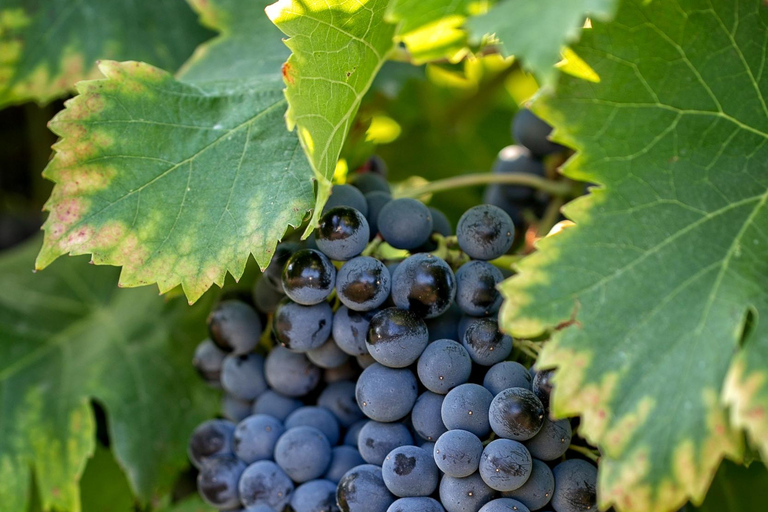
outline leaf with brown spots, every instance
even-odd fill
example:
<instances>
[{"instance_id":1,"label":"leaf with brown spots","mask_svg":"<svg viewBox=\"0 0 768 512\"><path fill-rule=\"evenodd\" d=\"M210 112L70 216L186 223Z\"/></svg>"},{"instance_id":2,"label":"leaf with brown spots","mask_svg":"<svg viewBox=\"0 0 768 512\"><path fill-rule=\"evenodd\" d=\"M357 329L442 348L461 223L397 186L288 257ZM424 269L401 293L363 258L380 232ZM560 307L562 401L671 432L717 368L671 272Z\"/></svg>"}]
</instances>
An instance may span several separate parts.
<instances>
[{"instance_id":1,"label":"leaf with brown spots","mask_svg":"<svg viewBox=\"0 0 768 512\"><path fill-rule=\"evenodd\" d=\"M198 50L184 68L180 80L147 64L104 62L99 66L106 79L78 83L79 93L49 125L62 139L55 145L56 155L43 174L57 184L45 208L51 212L45 224L45 241L36 265L42 269L61 254L91 254L95 264L122 265L121 286L135 286L156 283L163 293L181 284L190 302L197 300L212 284L222 284L227 272L239 279L251 253L262 268L268 264L276 244L289 226L297 226L313 203L312 172L301 151L296 135L286 131L283 119L285 109L280 68L288 52L257 1L245 9L234 10L240 2L223 0L200 2L202 20L212 25L218 23L223 34Z\"/></svg>"},{"instance_id":2,"label":"leaf with brown spots","mask_svg":"<svg viewBox=\"0 0 768 512\"><path fill-rule=\"evenodd\" d=\"M106 412L112 451L142 503L169 491L182 467L187 467L186 440L194 427L215 412L216 400L201 384L190 362L210 300L190 309L183 300L166 301L150 289L120 290L115 286L118 270L107 267L89 267L85 258L65 258L43 273L30 273L39 243L37 239L0 257L0 497L0 512L26 511L33 475L43 510L80 510L79 480L95 448L96 422L91 402L96 400Z\"/></svg>"},{"instance_id":3,"label":"leaf with brown spots","mask_svg":"<svg viewBox=\"0 0 768 512\"><path fill-rule=\"evenodd\" d=\"M315 225L317 218L329 196L332 178L343 145L364 95L368 90L393 45L394 26L384 22L384 13L389 0L280 0L266 8L271 21L290 38L284 42L292 52L283 70L286 88L285 93L289 106L286 118L290 130L296 128L304 150L313 168L318 185L318 193L311 225Z\"/></svg>"},{"instance_id":4,"label":"leaf with brown spots","mask_svg":"<svg viewBox=\"0 0 768 512\"><path fill-rule=\"evenodd\" d=\"M175 71L211 33L200 26L193 12L184 0L169 0L160 2L123 0L52 0L32 2L28 0L4 0L0 7L0 106L32 100L44 103L74 90L74 85L77 81L98 75L96 59L138 60Z\"/></svg>"},{"instance_id":5,"label":"leaf with brown spots","mask_svg":"<svg viewBox=\"0 0 768 512\"><path fill-rule=\"evenodd\" d=\"M700 503L723 456L739 460L743 455L741 425L768 455L768 425L763 415L768 405L768 330L763 320L768 314L768 171L768 82L765 78L768 11L759 0L645 2L625 0L612 23L595 22L573 49L602 78L598 84L562 75L555 94L539 100L533 109L557 127L554 138L579 150L562 171L568 176L602 185L564 209L577 226L541 241L538 251L519 264L519 274L502 285L506 299L501 321L514 334L529 336L561 327L543 349L538 365L557 368L552 408L558 416L582 415L580 432L602 449L598 498L602 507L613 505L620 511L662 512L675 510L689 497Z\"/></svg>"}]
</instances>

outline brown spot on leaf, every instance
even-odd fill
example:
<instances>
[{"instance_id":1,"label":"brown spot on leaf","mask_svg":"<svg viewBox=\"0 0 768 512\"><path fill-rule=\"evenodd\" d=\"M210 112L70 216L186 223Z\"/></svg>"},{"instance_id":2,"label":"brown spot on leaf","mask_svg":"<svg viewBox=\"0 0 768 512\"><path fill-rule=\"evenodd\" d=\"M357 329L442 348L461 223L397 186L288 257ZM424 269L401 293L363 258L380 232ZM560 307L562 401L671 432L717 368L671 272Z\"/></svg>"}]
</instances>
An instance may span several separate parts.
<instances>
[{"instance_id":1,"label":"brown spot on leaf","mask_svg":"<svg viewBox=\"0 0 768 512\"><path fill-rule=\"evenodd\" d=\"M292 70L292 66L287 62L285 62L282 67L282 73L284 80L288 83L292 84L294 83L294 79L292 75L291 76Z\"/></svg>"}]
</instances>

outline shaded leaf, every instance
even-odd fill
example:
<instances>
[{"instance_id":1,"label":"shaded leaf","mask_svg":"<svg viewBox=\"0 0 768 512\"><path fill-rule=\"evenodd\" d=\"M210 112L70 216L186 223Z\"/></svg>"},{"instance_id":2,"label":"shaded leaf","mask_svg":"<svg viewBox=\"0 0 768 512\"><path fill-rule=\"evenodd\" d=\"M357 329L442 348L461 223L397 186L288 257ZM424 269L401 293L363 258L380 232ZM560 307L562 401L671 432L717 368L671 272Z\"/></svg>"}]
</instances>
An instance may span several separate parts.
<instances>
[{"instance_id":1,"label":"shaded leaf","mask_svg":"<svg viewBox=\"0 0 768 512\"><path fill-rule=\"evenodd\" d=\"M477 39L486 34L492 34L499 39L503 55L520 57L527 68L548 81L554 77L553 65L560 60L560 51L563 46L577 40L587 16L601 19L610 18L619 0L571 0L564 2L557 0L544 0L520 2L513 0L502 0L486 14L470 19L467 24L469 30Z\"/></svg>"},{"instance_id":2,"label":"shaded leaf","mask_svg":"<svg viewBox=\"0 0 768 512\"><path fill-rule=\"evenodd\" d=\"M764 489L768 488L768 472L762 462L756 462L747 468L725 461L720 467L713 480L712 484L702 505L694 509L703 512L721 512L725 511L744 512L761 512L765 510ZM694 510L691 506L685 510Z\"/></svg>"},{"instance_id":3,"label":"shaded leaf","mask_svg":"<svg viewBox=\"0 0 768 512\"><path fill-rule=\"evenodd\" d=\"M765 163L768 159L768 81L761 78L766 61L768 10L757 0L725 0L702 10L697 0L647 3L624 0L613 24L596 22L573 49L602 79L597 84L562 75L556 95L543 98L534 110L557 127L556 139L580 150L563 171L570 177L603 185L565 208L577 226L540 242L540 250L520 264L520 274L502 285L507 300L501 316L506 327L520 336L530 336L548 329L558 329L540 357L541 366L558 367L553 409L557 415L582 415L581 433L602 449L598 496L602 507L614 503L619 511L674 511L690 495L695 503L701 500L722 457L742 458L741 436L728 421L722 394L725 376L739 347L746 311L755 310L755 320L768 312L768 260L764 257L768 239L768 176ZM764 354L768 343L765 327L756 322L736 360ZM766 397L734 386L732 395L764 408ZM768 435L762 425L753 425L752 439L764 445ZM764 365L752 375L765 376Z\"/></svg>"},{"instance_id":4,"label":"shaded leaf","mask_svg":"<svg viewBox=\"0 0 768 512\"><path fill-rule=\"evenodd\" d=\"M286 88L285 93L289 106L286 118L290 130L297 129L299 138L314 170L318 185L318 191L314 215L318 216L328 197L332 178L344 141L353 122L363 96L370 87L393 44L394 27L383 20L388 0L280 0L266 8L271 21L290 38L284 41L292 53L282 70Z\"/></svg>"},{"instance_id":5,"label":"shaded leaf","mask_svg":"<svg viewBox=\"0 0 768 512\"><path fill-rule=\"evenodd\" d=\"M109 450L97 444L92 458L88 461L80 483L80 489L82 497L81 507L83 512L135 512L135 501L130 487L125 475Z\"/></svg>"},{"instance_id":6,"label":"shaded leaf","mask_svg":"<svg viewBox=\"0 0 768 512\"><path fill-rule=\"evenodd\" d=\"M388 7L386 20L398 24L398 36L405 44L415 64L443 58L454 61L464 55L467 45L467 34L463 27L464 22L470 16L487 12L489 2L485 0L460 0L449 2L441 0L393 0Z\"/></svg>"},{"instance_id":7,"label":"shaded leaf","mask_svg":"<svg viewBox=\"0 0 768 512\"><path fill-rule=\"evenodd\" d=\"M0 455L0 511L17 512L25 509L33 469L43 507L76 511L80 508L78 482L94 449L95 422L89 401L97 400L106 411L113 452L134 490L143 501L171 485L178 469L186 465L186 439L196 424L215 413L216 403L189 364L197 339L190 335L189 326L194 322L198 332L203 324L205 304L190 310L182 300L165 303L152 289L122 290L115 287L117 270L105 267L89 268L83 258L60 260L45 273L30 273L38 240L0 257Z\"/></svg>"},{"instance_id":8,"label":"shaded leaf","mask_svg":"<svg viewBox=\"0 0 768 512\"><path fill-rule=\"evenodd\" d=\"M189 300L194 303L213 283L222 284L228 271L239 279L251 253L262 267L267 266L276 243L289 225L298 226L313 200L310 168L300 150L296 135L287 131L282 120L286 104L282 92L279 63L288 55L277 32L263 13L263 5L239 11L239 1L204 2L203 20L211 24L220 23L224 34L196 52L179 80L153 66L137 63L102 62L100 68L106 79L78 83L79 93L49 125L61 138L55 147L57 153L43 175L57 183L46 206L50 213L45 225L45 242L36 264L42 269L61 254L92 254L94 263L123 266L120 285L135 286L156 283L163 293L181 284ZM240 51L262 56L242 65L235 63Z\"/></svg>"},{"instance_id":9,"label":"shaded leaf","mask_svg":"<svg viewBox=\"0 0 768 512\"><path fill-rule=\"evenodd\" d=\"M96 64L97 59L141 60L167 69L177 69L199 44L212 35L198 24L193 12L183 0L170 0L159 2L136 2L125 0L90 0L74 2L67 0L54 0L43 2L27 0L6 0L0 8L0 83L0 105L33 100L44 103L71 91L76 81L97 75Z\"/></svg>"}]
</instances>

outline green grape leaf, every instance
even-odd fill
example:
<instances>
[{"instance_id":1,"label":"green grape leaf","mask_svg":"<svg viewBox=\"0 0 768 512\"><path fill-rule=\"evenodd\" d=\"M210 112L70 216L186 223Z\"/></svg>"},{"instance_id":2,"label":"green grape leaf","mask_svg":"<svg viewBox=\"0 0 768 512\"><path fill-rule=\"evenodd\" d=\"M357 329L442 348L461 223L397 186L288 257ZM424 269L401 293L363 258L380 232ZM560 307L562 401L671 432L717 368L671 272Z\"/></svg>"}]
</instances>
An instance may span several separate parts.
<instances>
[{"instance_id":1,"label":"green grape leaf","mask_svg":"<svg viewBox=\"0 0 768 512\"><path fill-rule=\"evenodd\" d=\"M97 443L92 458L88 461L80 482L81 506L82 512L136 512L136 503L131 488L122 469L118 464L110 450Z\"/></svg>"},{"instance_id":2,"label":"green grape leaf","mask_svg":"<svg viewBox=\"0 0 768 512\"><path fill-rule=\"evenodd\" d=\"M0 449L0 512L25 511L33 473L43 509L80 510L78 482L94 449L95 423L90 402L95 400L105 409L114 455L126 473L133 490L145 501L170 488L180 468L186 465L186 439L196 424L215 413L215 400L200 382L190 362L205 313L205 303L190 309L182 300L166 302L150 289L120 290L115 285L117 270L109 267L90 268L84 258L63 259L46 272L34 274L30 271L39 241L35 241L0 257Z\"/></svg>"},{"instance_id":3,"label":"green grape leaf","mask_svg":"<svg viewBox=\"0 0 768 512\"><path fill-rule=\"evenodd\" d=\"M75 82L97 75L96 59L140 60L168 69L177 69L199 44L209 37L210 33L199 25L193 12L183 0L172 0L160 2L137 2L126 0L87 0L83 1L55 0L43 2L26 0L5 0L0 9L0 105L33 100L44 103L71 91Z\"/></svg>"},{"instance_id":4,"label":"green grape leaf","mask_svg":"<svg viewBox=\"0 0 768 512\"><path fill-rule=\"evenodd\" d=\"M386 14L386 20L398 24L398 38L404 42L414 63L418 64L442 58L454 61L464 55L467 45L467 34L463 27L464 22L469 16L482 14L487 11L489 2L485 0L459 0L448 2L441 0L392 0Z\"/></svg>"},{"instance_id":5,"label":"green grape leaf","mask_svg":"<svg viewBox=\"0 0 768 512\"><path fill-rule=\"evenodd\" d=\"M768 488L768 472L762 462L756 462L748 468L725 461L720 467L714 478L705 500L696 510L703 512L722 512L726 511L741 512L763 512L765 508L764 489ZM681 512L689 512L693 507L688 507Z\"/></svg>"},{"instance_id":6,"label":"green grape leaf","mask_svg":"<svg viewBox=\"0 0 768 512\"><path fill-rule=\"evenodd\" d=\"M524 66L546 81L551 81L555 75L553 66L559 61L562 47L578 39L582 27L587 16L605 20L611 16L619 0L570 0L566 2L558 0L544 0L520 2L513 0L502 0L486 14L470 19L467 23L468 30L476 38L493 33L498 40L503 54L507 56L514 55L521 58Z\"/></svg>"},{"instance_id":7,"label":"green grape leaf","mask_svg":"<svg viewBox=\"0 0 768 512\"><path fill-rule=\"evenodd\" d=\"M286 108L279 65L288 53L263 11L264 4L239 11L240 2L224 0L204 2L203 19L222 28L222 35L197 51L178 80L158 68L136 62L101 62L100 68L106 79L78 83L79 93L49 125L61 138L55 147L56 155L43 174L56 184L46 207L51 212L45 224L45 242L36 264L42 269L61 254L92 254L96 264L122 265L121 286L135 286L157 283L162 294L180 284L192 303L214 283L222 285L228 271L239 279L251 253L262 268L268 264L275 246L289 225L298 226L313 203L312 172L300 149L297 136L287 131L282 118ZM264 56L241 65L236 61L240 52Z\"/></svg>"},{"instance_id":8,"label":"green grape leaf","mask_svg":"<svg viewBox=\"0 0 768 512\"><path fill-rule=\"evenodd\" d=\"M318 185L316 204L310 227L314 226L330 192L331 180L347 134L353 122L363 96L370 87L393 44L394 26L384 21L384 13L389 0L280 0L266 8L268 17L289 38L284 42L293 52L283 67L285 94L289 104L286 120L290 130L297 129L299 138L313 168Z\"/></svg>"},{"instance_id":9,"label":"green grape leaf","mask_svg":"<svg viewBox=\"0 0 768 512\"><path fill-rule=\"evenodd\" d=\"M558 416L582 415L580 433L602 449L598 496L602 508L614 504L619 511L672 511L689 496L700 502L723 456L739 460L743 455L742 436L728 420L722 392L729 367L743 370L732 389L730 403L742 399L763 411L768 404L764 390L768 337L758 318L768 314L768 230L768 171L768 107L768 82L762 76L766 63L768 9L758 0L727 0L702 9L698 0L646 3L641 0L624 0L612 23L595 22L573 49L602 78L598 84L562 75L555 95L542 97L533 109L556 127L555 139L579 150L562 171L569 177L602 185L566 207L565 212L577 225L540 242L538 251L519 264L519 275L504 283L503 325L513 333L524 337L555 329L538 362L543 367L557 367L553 409ZM763 422L750 428L752 439L765 447L768 431ZM748 311L755 312L751 327L744 325Z\"/></svg>"}]
</instances>

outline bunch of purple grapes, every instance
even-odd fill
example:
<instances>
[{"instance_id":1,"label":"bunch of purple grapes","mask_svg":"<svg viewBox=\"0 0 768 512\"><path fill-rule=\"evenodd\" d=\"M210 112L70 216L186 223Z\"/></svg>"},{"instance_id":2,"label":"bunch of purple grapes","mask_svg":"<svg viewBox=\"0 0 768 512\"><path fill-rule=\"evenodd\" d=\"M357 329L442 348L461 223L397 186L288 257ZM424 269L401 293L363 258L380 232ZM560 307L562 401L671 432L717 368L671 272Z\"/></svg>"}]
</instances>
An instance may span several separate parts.
<instances>
[{"instance_id":1,"label":"bunch of purple grapes","mask_svg":"<svg viewBox=\"0 0 768 512\"><path fill-rule=\"evenodd\" d=\"M509 252L516 231L512 218L501 208L491 205L474 206L462 215L455 230L444 214L413 199L392 199L383 163L376 159L349 185L335 186L313 237L305 243L280 243L272 262L254 286L252 306L240 300L223 300L209 315L210 338L199 344L194 363L205 381L224 389L223 419L208 420L192 433L188 455L199 470L198 489L203 499L220 510L263 512L479 512L553 510L560 512L595 510L596 466L580 456L565 458L573 435L570 420L551 420L548 413L552 370L536 371L512 359L516 342L499 329L497 318L502 299L496 287L506 275L491 262ZM375 249L383 242L407 256L387 261ZM448 258L444 244L447 239L457 247Z\"/></svg>"}]
</instances>

